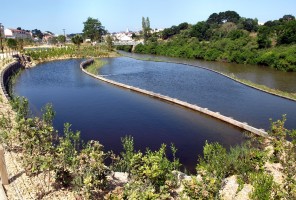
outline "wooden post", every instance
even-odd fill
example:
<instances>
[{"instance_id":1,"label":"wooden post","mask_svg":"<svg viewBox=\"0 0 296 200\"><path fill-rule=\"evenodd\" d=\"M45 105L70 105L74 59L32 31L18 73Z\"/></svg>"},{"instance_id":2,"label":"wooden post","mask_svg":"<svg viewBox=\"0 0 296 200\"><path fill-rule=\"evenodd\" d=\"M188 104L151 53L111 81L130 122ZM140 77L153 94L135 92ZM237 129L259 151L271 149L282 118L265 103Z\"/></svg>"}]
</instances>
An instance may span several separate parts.
<instances>
[{"instance_id":1,"label":"wooden post","mask_svg":"<svg viewBox=\"0 0 296 200\"><path fill-rule=\"evenodd\" d=\"M8 175L6 167L4 153L4 149L2 145L0 145L0 170L2 183L3 185L7 185L9 184Z\"/></svg>"}]
</instances>

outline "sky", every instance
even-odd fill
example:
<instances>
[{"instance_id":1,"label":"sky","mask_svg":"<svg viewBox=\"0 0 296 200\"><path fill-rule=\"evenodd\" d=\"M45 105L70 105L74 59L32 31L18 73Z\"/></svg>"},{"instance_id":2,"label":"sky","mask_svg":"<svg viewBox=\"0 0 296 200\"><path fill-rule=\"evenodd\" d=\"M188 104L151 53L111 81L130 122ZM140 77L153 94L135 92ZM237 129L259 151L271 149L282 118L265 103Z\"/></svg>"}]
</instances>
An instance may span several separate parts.
<instances>
[{"instance_id":1,"label":"sky","mask_svg":"<svg viewBox=\"0 0 296 200\"><path fill-rule=\"evenodd\" d=\"M63 29L65 29L66 34L83 32L83 23L90 17L98 19L109 32L116 32L129 30L136 31L141 29L142 17L149 17L151 28L167 28L185 22L192 24L205 20L213 13L223 12L228 10L235 11L242 17L251 18L257 18L260 22L264 22L281 18L284 14L291 14L296 16L296 0L144 0L51 0L0 0L0 22L7 28L15 28L19 27L28 30L38 29L42 31L50 31L56 34L63 34Z\"/></svg>"}]
</instances>

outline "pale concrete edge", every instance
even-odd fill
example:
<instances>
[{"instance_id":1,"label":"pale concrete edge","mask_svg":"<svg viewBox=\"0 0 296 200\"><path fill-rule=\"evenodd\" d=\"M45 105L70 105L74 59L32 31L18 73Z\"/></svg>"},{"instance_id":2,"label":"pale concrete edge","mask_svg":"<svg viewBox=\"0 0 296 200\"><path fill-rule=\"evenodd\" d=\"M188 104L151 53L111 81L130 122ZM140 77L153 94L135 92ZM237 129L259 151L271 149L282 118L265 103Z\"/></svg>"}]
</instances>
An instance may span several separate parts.
<instances>
[{"instance_id":1,"label":"pale concrete edge","mask_svg":"<svg viewBox=\"0 0 296 200\"><path fill-rule=\"evenodd\" d=\"M105 82L124 88L137 92L148 95L149 96L158 98L187 108L194 110L212 117L237 127L263 137L270 138L270 137L267 132L261 129L258 129L247 124L233 119L229 117L227 117L219 113L208 110L209 109L198 107L200 106L190 104L177 99L175 99L159 94L154 93L150 91L145 90L131 86L120 83L104 78L101 76L97 76L88 72L84 69L87 65L91 64L94 60L90 59L85 61L80 64L80 67L82 71L90 76Z\"/></svg>"}]
</instances>

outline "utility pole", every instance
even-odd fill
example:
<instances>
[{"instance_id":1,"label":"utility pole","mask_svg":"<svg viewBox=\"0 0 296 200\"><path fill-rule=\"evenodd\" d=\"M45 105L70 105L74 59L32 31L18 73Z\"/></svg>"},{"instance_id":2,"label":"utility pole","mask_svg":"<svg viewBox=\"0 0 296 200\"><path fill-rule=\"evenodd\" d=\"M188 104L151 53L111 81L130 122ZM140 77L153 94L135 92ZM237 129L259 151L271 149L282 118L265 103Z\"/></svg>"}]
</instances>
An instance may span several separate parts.
<instances>
[{"instance_id":1,"label":"utility pole","mask_svg":"<svg viewBox=\"0 0 296 200\"><path fill-rule=\"evenodd\" d=\"M3 50L2 37L2 31L4 31L4 25L3 27L1 22L0 25L0 47L3 54Z\"/></svg>"},{"instance_id":2,"label":"utility pole","mask_svg":"<svg viewBox=\"0 0 296 200\"><path fill-rule=\"evenodd\" d=\"M66 40L65 29L62 29L64 34L65 41L64 42L65 44Z\"/></svg>"}]
</instances>

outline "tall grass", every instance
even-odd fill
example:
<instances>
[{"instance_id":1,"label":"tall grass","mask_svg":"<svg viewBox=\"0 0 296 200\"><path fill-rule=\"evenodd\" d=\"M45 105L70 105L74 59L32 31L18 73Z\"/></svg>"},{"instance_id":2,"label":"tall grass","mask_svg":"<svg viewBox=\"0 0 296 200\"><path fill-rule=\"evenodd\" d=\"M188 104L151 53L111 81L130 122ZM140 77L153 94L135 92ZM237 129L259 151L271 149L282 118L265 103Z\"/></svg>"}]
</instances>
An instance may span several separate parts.
<instances>
[{"instance_id":1,"label":"tall grass","mask_svg":"<svg viewBox=\"0 0 296 200\"><path fill-rule=\"evenodd\" d=\"M93 74L96 75L98 74L98 69L100 68L108 62L99 59L95 59L93 63L86 68L86 69L88 72Z\"/></svg>"}]
</instances>

